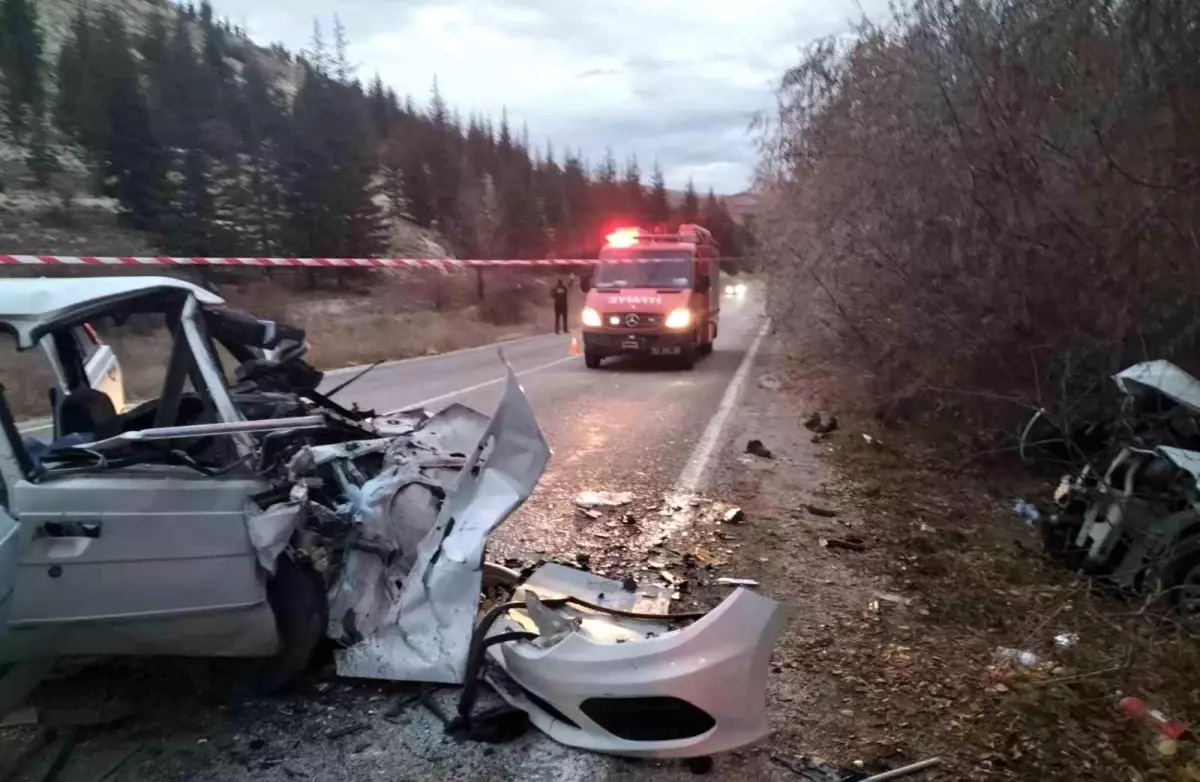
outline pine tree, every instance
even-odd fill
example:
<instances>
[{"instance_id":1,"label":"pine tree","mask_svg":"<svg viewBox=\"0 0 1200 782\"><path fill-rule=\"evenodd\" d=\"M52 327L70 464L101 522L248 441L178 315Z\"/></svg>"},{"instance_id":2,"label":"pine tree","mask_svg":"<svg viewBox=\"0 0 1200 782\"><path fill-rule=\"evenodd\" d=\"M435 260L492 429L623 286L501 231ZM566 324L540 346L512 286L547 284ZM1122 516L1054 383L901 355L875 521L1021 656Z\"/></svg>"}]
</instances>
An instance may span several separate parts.
<instances>
[{"instance_id":1,"label":"pine tree","mask_svg":"<svg viewBox=\"0 0 1200 782\"><path fill-rule=\"evenodd\" d=\"M211 6L207 0L201 4L201 32L203 41L201 78L199 80L199 93L190 98L200 102L199 110L205 119L218 118L225 118L231 115L232 96L235 91L233 73L225 58L224 49L224 33L213 23Z\"/></svg>"},{"instance_id":2,"label":"pine tree","mask_svg":"<svg viewBox=\"0 0 1200 782\"><path fill-rule=\"evenodd\" d=\"M534 188L531 168L526 157L524 165L515 165L501 182L499 192L501 219L499 244L505 258L535 259L544 257L546 250L546 227L541 205Z\"/></svg>"},{"instance_id":3,"label":"pine tree","mask_svg":"<svg viewBox=\"0 0 1200 782\"><path fill-rule=\"evenodd\" d=\"M107 150L109 124L108 111L108 91L104 69L105 46L101 31L88 14L85 6L81 4L71 24L71 31L61 48L57 68L57 100L55 115L59 127L71 138L86 149L97 163L103 163Z\"/></svg>"},{"instance_id":4,"label":"pine tree","mask_svg":"<svg viewBox=\"0 0 1200 782\"><path fill-rule=\"evenodd\" d=\"M592 219L593 211L593 195L585 164L578 154L568 154L564 159L563 182L565 207L564 224L568 227L566 233L558 238L564 254L575 257L586 257L599 248L599 221Z\"/></svg>"},{"instance_id":5,"label":"pine tree","mask_svg":"<svg viewBox=\"0 0 1200 782\"><path fill-rule=\"evenodd\" d=\"M45 108L42 101L37 102L32 120L32 125L27 163L38 187L45 188L49 186L51 175L60 169L59 161L50 148L50 130Z\"/></svg>"},{"instance_id":6,"label":"pine tree","mask_svg":"<svg viewBox=\"0 0 1200 782\"><path fill-rule=\"evenodd\" d=\"M633 155L628 162L621 183L621 210L625 221L632 225L640 225L646 213L644 203L645 199L637 157Z\"/></svg>"},{"instance_id":7,"label":"pine tree","mask_svg":"<svg viewBox=\"0 0 1200 782\"><path fill-rule=\"evenodd\" d=\"M166 57L169 45L170 31L165 15L156 11L151 13L146 29L138 43L138 50L141 57L143 73L146 79L151 80L157 78L166 65Z\"/></svg>"},{"instance_id":8,"label":"pine tree","mask_svg":"<svg viewBox=\"0 0 1200 782\"><path fill-rule=\"evenodd\" d=\"M699 199L695 187L693 179L689 178L685 194L682 208L681 219L681 223L695 223L699 220L700 208Z\"/></svg>"},{"instance_id":9,"label":"pine tree","mask_svg":"<svg viewBox=\"0 0 1200 782\"><path fill-rule=\"evenodd\" d=\"M546 155L537 172L537 189L542 203L547 232L548 246L551 252L562 256L563 243L569 232L564 171L556 162L552 145L547 143Z\"/></svg>"},{"instance_id":10,"label":"pine tree","mask_svg":"<svg viewBox=\"0 0 1200 782\"><path fill-rule=\"evenodd\" d=\"M443 233L452 235L458 230L460 223L458 189L461 183L461 156L458 148L461 140L460 132L450 123L450 117L435 75L431 90L431 99L428 115L430 127L427 135L424 156L430 180L433 212Z\"/></svg>"},{"instance_id":11,"label":"pine tree","mask_svg":"<svg viewBox=\"0 0 1200 782\"><path fill-rule=\"evenodd\" d=\"M324 76L329 74L331 69L330 56L325 42L322 28L319 19L313 19L313 31L310 43L310 49L302 53L315 74Z\"/></svg>"},{"instance_id":12,"label":"pine tree","mask_svg":"<svg viewBox=\"0 0 1200 782\"><path fill-rule=\"evenodd\" d=\"M729 243L729 232L724 222L725 213L715 195L714 191L710 188L704 202L699 222L712 233L717 244L725 248Z\"/></svg>"},{"instance_id":13,"label":"pine tree","mask_svg":"<svg viewBox=\"0 0 1200 782\"><path fill-rule=\"evenodd\" d=\"M0 74L3 78L5 109L9 126L14 136L19 139L27 127L30 115L37 111L42 101L41 71L42 37L37 20L37 8L33 0L4 0L0 5Z\"/></svg>"},{"instance_id":14,"label":"pine tree","mask_svg":"<svg viewBox=\"0 0 1200 782\"><path fill-rule=\"evenodd\" d=\"M100 44L97 62L101 76L107 121L106 138L106 190L120 201L125 217L134 228L146 230L156 227L165 170L165 157L151 126L149 113L141 87L138 71L124 24L115 11L109 10L102 14L100 22Z\"/></svg>"},{"instance_id":15,"label":"pine tree","mask_svg":"<svg viewBox=\"0 0 1200 782\"><path fill-rule=\"evenodd\" d=\"M272 255L282 251L283 209L283 173L279 164L280 141L286 122L280 102L261 67L251 60L244 69L241 102L245 109L242 137L242 148L235 165L227 166L222 173L227 182L215 205L219 221L236 236L237 242L230 252Z\"/></svg>"},{"instance_id":16,"label":"pine tree","mask_svg":"<svg viewBox=\"0 0 1200 782\"><path fill-rule=\"evenodd\" d=\"M368 114L360 92L310 70L295 101L289 141L287 194L288 222L287 242L293 253L325 257L365 257L380 254L385 247L381 212L374 199L375 153Z\"/></svg>"},{"instance_id":17,"label":"pine tree","mask_svg":"<svg viewBox=\"0 0 1200 782\"><path fill-rule=\"evenodd\" d=\"M616 162L612 149L608 148L595 173L594 182L589 189L590 200L588 213L591 219L589 223L590 234L600 236L619 223L624 222L621 212L621 193Z\"/></svg>"},{"instance_id":18,"label":"pine tree","mask_svg":"<svg viewBox=\"0 0 1200 782\"><path fill-rule=\"evenodd\" d=\"M665 182L664 174L657 159L654 164L651 185L651 189L646 206L646 214L648 222L657 229L666 230L671 216L670 204Z\"/></svg>"},{"instance_id":19,"label":"pine tree","mask_svg":"<svg viewBox=\"0 0 1200 782\"><path fill-rule=\"evenodd\" d=\"M386 137L389 131L392 120L392 113L391 108L394 104L395 96L393 92L390 96L385 89L380 73L376 72L369 91L370 113L376 135L380 138Z\"/></svg>"},{"instance_id":20,"label":"pine tree","mask_svg":"<svg viewBox=\"0 0 1200 782\"><path fill-rule=\"evenodd\" d=\"M331 65L333 78L342 85L349 84L353 76L354 68L348 60L348 51L349 45L346 30L339 16L334 14L334 50Z\"/></svg>"}]
</instances>

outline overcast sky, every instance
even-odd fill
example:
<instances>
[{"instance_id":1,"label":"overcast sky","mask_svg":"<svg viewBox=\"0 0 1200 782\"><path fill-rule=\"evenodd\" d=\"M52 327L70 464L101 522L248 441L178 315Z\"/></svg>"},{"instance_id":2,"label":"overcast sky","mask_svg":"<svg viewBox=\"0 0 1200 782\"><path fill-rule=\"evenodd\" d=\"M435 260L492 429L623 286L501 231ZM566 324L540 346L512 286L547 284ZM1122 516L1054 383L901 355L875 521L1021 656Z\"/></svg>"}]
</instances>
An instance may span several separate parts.
<instances>
[{"instance_id":1,"label":"overcast sky","mask_svg":"<svg viewBox=\"0 0 1200 782\"><path fill-rule=\"evenodd\" d=\"M845 32L864 11L874 19L887 9L884 0L478 0L213 0L217 13L246 28L257 43L281 42L294 50L308 47L314 18L320 18L329 40L335 10L345 26L350 40L350 57L365 82L377 73L399 93L426 103L435 74L445 99L464 113L483 110L497 119L505 105L515 133L526 122L534 144L579 148L593 164L611 146L620 162L635 152L647 177L655 157L662 163L669 187L682 188L690 176L702 192L710 187L723 194L739 192L749 185L756 154L748 124L753 113L773 105L772 84L797 57L800 46L813 39Z\"/></svg>"}]
</instances>

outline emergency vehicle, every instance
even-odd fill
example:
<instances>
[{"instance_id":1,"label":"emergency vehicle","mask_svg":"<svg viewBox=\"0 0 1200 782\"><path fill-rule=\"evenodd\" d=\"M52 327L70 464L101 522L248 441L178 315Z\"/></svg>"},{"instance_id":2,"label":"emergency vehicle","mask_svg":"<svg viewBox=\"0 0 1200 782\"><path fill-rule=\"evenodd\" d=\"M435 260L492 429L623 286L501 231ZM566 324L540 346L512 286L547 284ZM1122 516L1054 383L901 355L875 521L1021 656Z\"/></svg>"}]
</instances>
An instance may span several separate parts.
<instances>
[{"instance_id":1,"label":"emergency vehicle","mask_svg":"<svg viewBox=\"0 0 1200 782\"><path fill-rule=\"evenodd\" d=\"M604 358L619 355L674 356L686 370L692 368L698 356L710 354L718 332L719 300L719 250L710 232L699 225L683 224L675 234L658 234L639 228L621 228L608 236L592 275L582 280L586 298L581 320L585 362L588 368L598 368Z\"/></svg>"}]
</instances>

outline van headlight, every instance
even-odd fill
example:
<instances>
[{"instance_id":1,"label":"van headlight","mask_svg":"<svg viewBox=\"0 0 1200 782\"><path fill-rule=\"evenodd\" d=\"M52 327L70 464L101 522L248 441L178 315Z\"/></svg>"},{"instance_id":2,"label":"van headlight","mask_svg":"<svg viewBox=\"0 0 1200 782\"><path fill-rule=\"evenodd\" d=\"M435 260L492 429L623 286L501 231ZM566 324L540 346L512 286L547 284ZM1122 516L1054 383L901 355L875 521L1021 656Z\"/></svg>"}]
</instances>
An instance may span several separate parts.
<instances>
[{"instance_id":1,"label":"van headlight","mask_svg":"<svg viewBox=\"0 0 1200 782\"><path fill-rule=\"evenodd\" d=\"M672 311L666 319L665 324L666 328L673 329L683 329L691 326L692 318L690 310L681 308Z\"/></svg>"},{"instance_id":2,"label":"van headlight","mask_svg":"<svg viewBox=\"0 0 1200 782\"><path fill-rule=\"evenodd\" d=\"M597 328L602 326L601 318L597 310L591 307L585 307L582 312L581 317L582 325L586 327Z\"/></svg>"}]
</instances>

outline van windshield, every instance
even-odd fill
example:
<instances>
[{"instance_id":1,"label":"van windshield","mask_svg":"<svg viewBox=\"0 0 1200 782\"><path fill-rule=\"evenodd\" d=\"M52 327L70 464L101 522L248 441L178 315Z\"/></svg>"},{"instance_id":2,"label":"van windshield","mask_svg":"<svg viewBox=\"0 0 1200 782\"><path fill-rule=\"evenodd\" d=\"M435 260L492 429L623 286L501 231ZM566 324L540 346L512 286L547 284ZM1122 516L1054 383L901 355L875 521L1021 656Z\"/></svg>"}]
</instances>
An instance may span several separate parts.
<instances>
[{"instance_id":1,"label":"van windshield","mask_svg":"<svg viewBox=\"0 0 1200 782\"><path fill-rule=\"evenodd\" d=\"M692 256L689 252L639 249L606 249L601 252L601 257L596 269L594 284L596 288L674 288L681 289L690 287L692 280ZM620 261L616 259L631 259Z\"/></svg>"}]
</instances>

